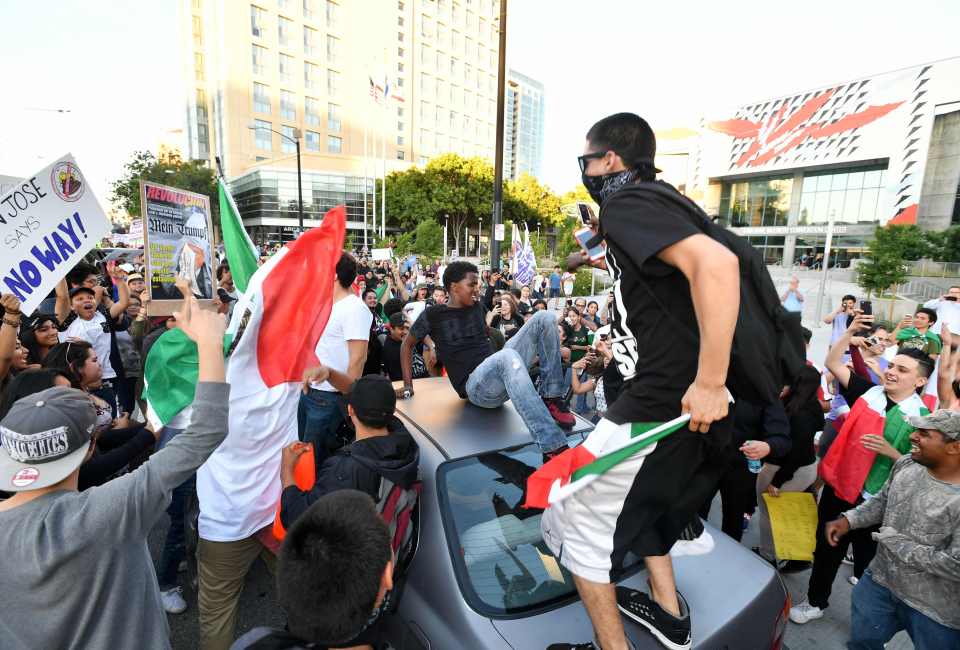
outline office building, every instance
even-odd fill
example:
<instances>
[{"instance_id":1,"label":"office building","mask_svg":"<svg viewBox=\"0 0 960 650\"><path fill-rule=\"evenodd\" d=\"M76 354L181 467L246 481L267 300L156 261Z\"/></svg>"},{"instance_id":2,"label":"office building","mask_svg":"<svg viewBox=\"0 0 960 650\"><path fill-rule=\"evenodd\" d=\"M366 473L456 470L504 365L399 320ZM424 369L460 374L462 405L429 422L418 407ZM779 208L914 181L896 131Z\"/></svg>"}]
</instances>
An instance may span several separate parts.
<instances>
[{"instance_id":1,"label":"office building","mask_svg":"<svg viewBox=\"0 0 960 650\"><path fill-rule=\"evenodd\" d=\"M212 162L218 156L235 192L246 197L240 209L254 239L278 237L296 226L296 141L299 137L304 175L304 209L308 226L317 224L329 202L320 196L347 203L349 228L363 228L363 196L371 193L374 175L408 167L445 152L494 157L499 0L257 0L249 3L232 0L180 0L186 90L186 156Z\"/></svg>"},{"instance_id":2,"label":"office building","mask_svg":"<svg viewBox=\"0 0 960 650\"><path fill-rule=\"evenodd\" d=\"M916 224L926 230L941 230L960 221L960 58L953 58L755 102L703 119L696 137L683 140L686 151L668 149L658 152L657 165L666 170L667 156L686 156L683 166L673 165L675 185L683 184L689 196L700 203L708 213L761 249L769 263L790 265L803 255L822 254L828 229L833 226L832 258L843 262L862 255L877 226L889 224Z\"/></svg>"},{"instance_id":3,"label":"office building","mask_svg":"<svg viewBox=\"0 0 960 650\"><path fill-rule=\"evenodd\" d=\"M523 173L528 173L536 177L540 177L542 161L544 137L544 89L541 83L510 69L505 92L504 168L505 177L515 180Z\"/></svg>"}]
</instances>

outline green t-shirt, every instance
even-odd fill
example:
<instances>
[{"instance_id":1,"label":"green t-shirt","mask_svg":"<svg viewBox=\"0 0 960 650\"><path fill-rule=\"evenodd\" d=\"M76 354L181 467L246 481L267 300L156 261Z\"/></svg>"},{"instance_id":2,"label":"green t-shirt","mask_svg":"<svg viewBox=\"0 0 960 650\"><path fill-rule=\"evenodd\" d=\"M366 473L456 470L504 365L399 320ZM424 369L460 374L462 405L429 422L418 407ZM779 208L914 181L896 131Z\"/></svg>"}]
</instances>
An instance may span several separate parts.
<instances>
[{"instance_id":1,"label":"green t-shirt","mask_svg":"<svg viewBox=\"0 0 960 650\"><path fill-rule=\"evenodd\" d=\"M938 335L928 330L926 333L922 333L915 327L902 329L897 335L897 339L900 351L911 349L917 349L928 355L933 354L940 354L942 347L942 341Z\"/></svg>"},{"instance_id":2,"label":"green t-shirt","mask_svg":"<svg viewBox=\"0 0 960 650\"><path fill-rule=\"evenodd\" d=\"M589 345L589 330L581 324L577 330L572 329L569 325L565 327L567 336L566 343L567 347L575 345L580 346L585 346ZM571 350L571 355L570 360L571 364L577 362L586 354L586 350Z\"/></svg>"}]
</instances>

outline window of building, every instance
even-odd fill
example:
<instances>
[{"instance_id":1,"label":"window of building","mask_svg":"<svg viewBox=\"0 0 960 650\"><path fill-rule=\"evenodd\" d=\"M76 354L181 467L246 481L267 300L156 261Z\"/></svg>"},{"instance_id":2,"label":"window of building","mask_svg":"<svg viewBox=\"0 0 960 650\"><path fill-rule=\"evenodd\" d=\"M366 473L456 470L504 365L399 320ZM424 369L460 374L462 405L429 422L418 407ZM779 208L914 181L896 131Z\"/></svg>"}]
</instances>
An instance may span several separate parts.
<instances>
[{"instance_id":1,"label":"window of building","mask_svg":"<svg viewBox=\"0 0 960 650\"><path fill-rule=\"evenodd\" d=\"M252 45L252 70L255 75L262 75L266 74L267 49L257 45Z\"/></svg>"},{"instance_id":2,"label":"window of building","mask_svg":"<svg viewBox=\"0 0 960 650\"><path fill-rule=\"evenodd\" d=\"M283 125L281 128L281 132L284 137L281 138L281 152L287 154L296 153L296 131L295 127Z\"/></svg>"},{"instance_id":3,"label":"window of building","mask_svg":"<svg viewBox=\"0 0 960 650\"><path fill-rule=\"evenodd\" d=\"M306 150L320 152L320 134L312 131L305 131L305 146Z\"/></svg>"},{"instance_id":4,"label":"window of building","mask_svg":"<svg viewBox=\"0 0 960 650\"><path fill-rule=\"evenodd\" d=\"M255 122L254 134L255 140L255 147L261 150L272 151L272 134L271 130L272 126L271 122L257 119Z\"/></svg>"},{"instance_id":5,"label":"window of building","mask_svg":"<svg viewBox=\"0 0 960 650\"><path fill-rule=\"evenodd\" d=\"M278 3L278 8L282 9L286 9L289 8L290 0L278 0L277 5Z\"/></svg>"},{"instance_id":6,"label":"window of building","mask_svg":"<svg viewBox=\"0 0 960 650\"><path fill-rule=\"evenodd\" d=\"M192 16L192 27L193 39L195 47L200 48L203 46L202 29L202 19L198 16Z\"/></svg>"},{"instance_id":7,"label":"window of building","mask_svg":"<svg viewBox=\"0 0 960 650\"><path fill-rule=\"evenodd\" d=\"M431 94L432 90L432 85L430 75L421 72L420 77L420 92L426 95Z\"/></svg>"},{"instance_id":8,"label":"window of building","mask_svg":"<svg viewBox=\"0 0 960 650\"><path fill-rule=\"evenodd\" d=\"M401 150L397 150L396 154L396 158L399 160L405 160L405 151Z\"/></svg>"},{"instance_id":9,"label":"window of building","mask_svg":"<svg viewBox=\"0 0 960 650\"><path fill-rule=\"evenodd\" d=\"M315 11L316 11L315 4L316 0L303 0L302 4L303 10L303 16L305 20L315 20L316 16Z\"/></svg>"},{"instance_id":10,"label":"window of building","mask_svg":"<svg viewBox=\"0 0 960 650\"><path fill-rule=\"evenodd\" d=\"M280 97L281 118L290 121L296 121L296 108L295 97L293 93L285 90L281 90Z\"/></svg>"},{"instance_id":11,"label":"window of building","mask_svg":"<svg viewBox=\"0 0 960 650\"><path fill-rule=\"evenodd\" d=\"M192 0L192 7L194 11L198 11L202 10L202 1L200 0Z\"/></svg>"},{"instance_id":12,"label":"window of building","mask_svg":"<svg viewBox=\"0 0 960 650\"><path fill-rule=\"evenodd\" d=\"M308 56L316 56L318 53L317 49L318 37L318 31L309 27L304 27L304 31L303 35L304 39L304 54Z\"/></svg>"},{"instance_id":13,"label":"window of building","mask_svg":"<svg viewBox=\"0 0 960 650\"><path fill-rule=\"evenodd\" d=\"M429 104L425 101L421 100L420 105L420 111L419 118L421 122L427 121L431 115L430 110Z\"/></svg>"},{"instance_id":14,"label":"window of building","mask_svg":"<svg viewBox=\"0 0 960 650\"><path fill-rule=\"evenodd\" d=\"M202 53L194 53L195 72L195 76L197 81L205 81L204 57Z\"/></svg>"},{"instance_id":15,"label":"window of building","mask_svg":"<svg viewBox=\"0 0 960 650\"><path fill-rule=\"evenodd\" d=\"M397 125L397 130L399 131L403 131L405 127L405 123L403 122L398 122Z\"/></svg>"},{"instance_id":16,"label":"window of building","mask_svg":"<svg viewBox=\"0 0 960 650\"><path fill-rule=\"evenodd\" d=\"M722 224L734 227L753 226L785 226L787 222L792 186L792 176L778 176L734 183L724 183L721 189L719 219Z\"/></svg>"},{"instance_id":17,"label":"window of building","mask_svg":"<svg viewBox=\"0 0 960 650\"><path fill-rule=\"evenodd\" d=\"M197 121L203 123L207 123L207 107L205 93L204 89L196 89L196 105Z\"/></svg>"},{"instance_id":18,"label":"window of building","mask_svg":"<svg viewBox=\"0 0 960 650\"><path fill-rule=\"evenodd\" d=\"M253 87L253 108L254 112L269 114L271 113L271 104L269 94L269 87L264 84L254 82Z\"/></svg>"},{"instance_id":19,"label":"window of building","mask_svg":"<svg viewBox=\"0 0 960 650\"><path fill-rule=\"evenodd\" d=\"M448 39L448 30L446 26L438 23L437 29L437 33L438 37L437 39L438 47L442 48L446 48L449 46Z\"/></svg>"},{"instance_id":20,"label":"window of building","mask_svg":"<svg viewBox=\"0 0 960 650\"><path fill-rule=\"evenodd\" d=\"M452 2L451 20L452 24L459 24L460 19L461 15L460 6L458 2Z\"/></svg>"},{"instance_id":21,"label":"window of building","mask_svg":"<svg viewBox=\"0 0 960 650\"><path fill-rule=\"evenodd\" d=\"M458 76L459 66L459 62L457 58L450 56L450 62L449 69L451 78Z\"/></svg>"},{"instance_id":22,"label":"window of building","mask_svg":"<svg viewBox=\"0 0 960 650\"><path fill-rule=\"evenodd\" d=\"M265 33L264 22L265 24L265 14L264 10L254 5L251 5L251 30L252 36L259 38L264 37Z\"/></svg>"},{"instance_id":23,"label":"window of building","mask_svg":"<svg viewBox=\"0 0 960 650\"><path fill-rule=\"evenodd\" d=\"M446 82L443 80L438 78L436 81L436 93L437 101L445 101L447 98Z\"/></svg>"},{"instance_id":24,"label":"window of building","mask_svg":"<svg viewBox=\"0 0 960 650\"><path fill-rule=\"evenodd\" d=\"M396 142L398 146L403 146L404 144L404 136L402 135L397 135L396 138Z\"/></svg>"},{"instance_id":25,"label":"window of building","mask_svg":"<svg viewBox=\"0 0 960 650\"><path fill-rule=\"evenodd\" d=\"M209 155L209 130L207 124L201 123L197 125L198 153L200 158L207 158Z\"/></svg>"},{"instance_id":26,"label":"window of building","mask_svg":"<svg viewBox=\"0 0 960 650\"><path fill-rule=\"evenodd\" d=\"M431 61L431 49L426 45L422 44L420 48L420 65L428 65Z\"/></svg>"},{"instance_id":27,"label":"window of building","mask_svg":"<svg viewBox=\"0 0 960 650\"><path fill-rule=\"evenodd\" d=\"M473 76L473 67L468 63L464 63L463 70L464 68L464 78L467 84L472 84Z\"/></svg>"},{"instance_id":28,"label":"window of building","mask_svg":"<svg viewBox=\"0 0 960 650\"><path fill-rule=\"evenodd\" d=\"M338 27L340 18L340 8L337 3L336 3L331 0L327 0L326 5L326 21L329 28L333 29Z\"/></svg>"},{"instance_id":29,"label":"window of building","mask_svg":"<svg viewBox=\"0 0 960 650\"><path fill-rule=\"evenodd\" d=\"M405 113L404 109L401 105L400 107L397 107L397 113L398 117L403 117Z\"/></svg>"},{"instance_id":30,"label":"window of building","mask_svg":"<svg viewBox=\"0 0 960 650\"><path fill-rule=\"evenodd\" d=\"M315 89L319 87L319 76L320 78L319 66L305 61L304 66L304 86L308 89Z\"/></svg>"},{"instance_id":31,"label":"window of building","mask_svg":"<svg viewBox=\"0 0 960 650\"><path fill-rule=\"evenodd\" d=\"M292 38L293 21L282 17L278 17L278 42L280 46L289 46Z\"/></svg>"},{"instance_id":32,"label":"window of building","mask_svg":"<svg viewBox=\"0 0 960 650\"><path fill-rule=\"evenodd\" d=\"M336 71L328 69L327 86L327 94L330 96L335 96L339 93L340 81L340 74Z\"/></svg>"},{"instance_id":33,"label":"window of building","mask_svg":"<svg viewBox=\"0 0 960 650\"><path fill-rule=\"evenodd\" d=\"M836 224L880 223L882 207L880 198L886 185L886 168L874 166L863 168L852 168L805 175L803 180L798 223L802 225L826 225L832 217Z\"/></svg>"},{"instance_id":34,"label":"window of building","mask_svg":"<svg viewBox=\"0 0 960 650\"><path fill-rule=\"evenodd\" d=\"M434 23L432 18L428 16L424 15L421 20L421 35L427 38L433 38L434 34Z\"/></svg>"},{"instance_id":35,"label":"window of building","mask_svg":"<svg viewBox=\"0 0 960 650\"><path fill-rule=\"evenodd\" d=\"M402 73L403 71L404 73L404 64L402 61L397 63L397 71Z\"/></svg>"},{"instance_id":36,"label":"window of building","mask_svg":"<svg viewBox=\"0 0 960 650\"><path fill-rule=\"evenodd\" d=\"M405 3L402 1L398 1L398 9L399 11L403 11L405 8Z\"/></svg>"},{"instance_id":37,"label":"window of building","mask_svg":"<svg viewBox=\"0 0 960 650\"><path fill-rule=\"evenodd\" d=\"M451 46L452 51L456 53L460 53L462 44L460 31L454 30L452 31Z\"/></svg>"},{"instance_id":38,"label":"window of building","mask_svg":"<svg viewBox=\"0 0 960 650\"><path fill-rule=\"evenodd\" d=\"M457 133L458 124L457 126L458 115L456 112L451 110L450 112L449 121L450 133Z\"/></svg>"},{"instance_id":39,"label":"window of building","mask_svg":"<svg viewBox=\"0 0 960 650\"><path fill-rule=\"evenodd\" d=\"M403 27L404 25L404 19L401 15L399 18L398 16L397 24L399 27Z\"/></svg>"},{"instance_id":40,"label":"window of building","mask_svg":"<svg viewBox=\"0 0 960 650\"><path fill-rule=\"evenodd\" d=\"M404 42L404 36L403 32L398 32L398 42Z\"/></svg>"},{"instance_id":41,"label":"window of building","mask_svg":"<svg viewBox=\"0 0 960 650\"><path fill-rule=\"evenodd\" d=\"M291 81L293 77L294 58L288 55L280 53L278 57L280 78L284 81Z\"/></svg>"},{"instance_id":42,"label":"window of building","mask_svg":"<svg viewBox=\"0 0 960 650\"><path fill-rule=\"evenodd\" d=\"M459 87L452 85L450 87L449 102L451 106L458 106L460 97Z\"/></svg>"},{"instance_id":43,"label":"window of building","mask_svg":"<svg viewBox=\"0 0 960 650\"><path fill-rule=\"evenodd\" d=\"M338 63L340 49L339 44L339 39L331 35L327 35L326 40L326 49L328 64L337 65Z\"/></svg>"},{"instance_id":44,"label":"window of building","mask_svg":"<svg viewBox=\"0 0 960 650\"><path fill-rule=\"evenodd\" d=\"M338 154L342 152L342 138L340 137L329 135L327 138L327 151L330 153L336 153Z\"/></svg>"},{"instance_id":45,"label":"window of building","mask_svg":"<svg viewBox=\"0 0 960 650\"><path fill-rule=\"evenodd\" d=\"M398 47L398 58L402 59L405 55L405 51L403 47Z\"/></svg>"},{"instance_id":46,"label":"window of building","mask_svg":"<svg viewBox=\"0 0 960 650\"><path fill-rule=\"evenodd\" d=\"M339 133L341 130L341 108L337 105L332 103L328 103L328 122L327 127L329 132L334 133Z\"/></svg>"},{"instance_id":47,"label":"window of building","mask_svg":"<svg viewBox=\"0 0 960 650\"><path fill-rule=\"evenodd\" d=\"M418 159L418 164L422 166L426 165L429 161L429 159L425 156L420 156Z\"/></svg>"},{"instance_id":48,"label":"window of building","mask_svg":"<svg viewBox=\"0 0 960 650\"><path fill-rule=\"evenodd\" d=\"M320 104L318 99L310 97L306 97L304 114L305 122L310 125L319 126L321 123L320 108Z\"/></svg>"},{"instance_id":49,"label":"window of building","mask_svg":"<svg viewBox=\"0 0 960 650\"><path fill-rule=\"evenodd\" d=\"M400 77L399 77L395 79L395 87L398 88L402 88L404 85L404 78Z\"/></svg>"}]
</instances>

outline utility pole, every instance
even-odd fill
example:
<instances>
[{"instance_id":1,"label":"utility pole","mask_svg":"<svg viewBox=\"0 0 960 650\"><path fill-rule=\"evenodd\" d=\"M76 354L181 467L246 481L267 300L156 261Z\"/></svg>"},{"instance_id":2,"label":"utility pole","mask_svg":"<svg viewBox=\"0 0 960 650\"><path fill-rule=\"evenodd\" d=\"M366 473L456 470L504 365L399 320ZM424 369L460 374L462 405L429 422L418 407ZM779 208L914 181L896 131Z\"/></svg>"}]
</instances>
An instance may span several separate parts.
<instances>
[{"instance_id":1,"label":"utility pole","mask_svg":"<svg viewBox=\"0 0 960 650\"><path fill-rule=\"evenodd\" d=\"M490 242L490 268L498 267L500 258L500 243L496 238L497 227L502 222L503 152L503 145L505 125L506 46L507 0L500 0L498 82L495 170L494 200L491 225L492 231Z\"/></svg>"}]
</instances>

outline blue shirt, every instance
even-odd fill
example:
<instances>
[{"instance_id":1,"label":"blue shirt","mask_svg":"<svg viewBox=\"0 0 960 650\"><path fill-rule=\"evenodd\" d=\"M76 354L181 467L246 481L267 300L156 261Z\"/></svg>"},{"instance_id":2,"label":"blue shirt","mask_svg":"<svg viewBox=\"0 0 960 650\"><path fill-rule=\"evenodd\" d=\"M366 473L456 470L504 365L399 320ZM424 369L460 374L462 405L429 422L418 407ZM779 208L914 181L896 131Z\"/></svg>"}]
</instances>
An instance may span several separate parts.
<instances>
[{"instance_id":1,"label":"blue shirt","mask_svg":"<svg viewBox=\"0 0 960 650\"><path fill-rule=\"evenodd\" d=\"M785 309L792 312L803 312L803 303L798 298L796 293L792 291L788 291L786 299L783 303Z\"/></svg>"},{"instance_id":2,"label":"blue shirt","mask_svg":"<svg viewBox=\"0 0 960 650\"><path fill-rule=\"evenodd\" d=\"M561 276L556 273L552 273L550 277L550 288L559 290L561 286Z\"/></svg>"}]
</instances>

